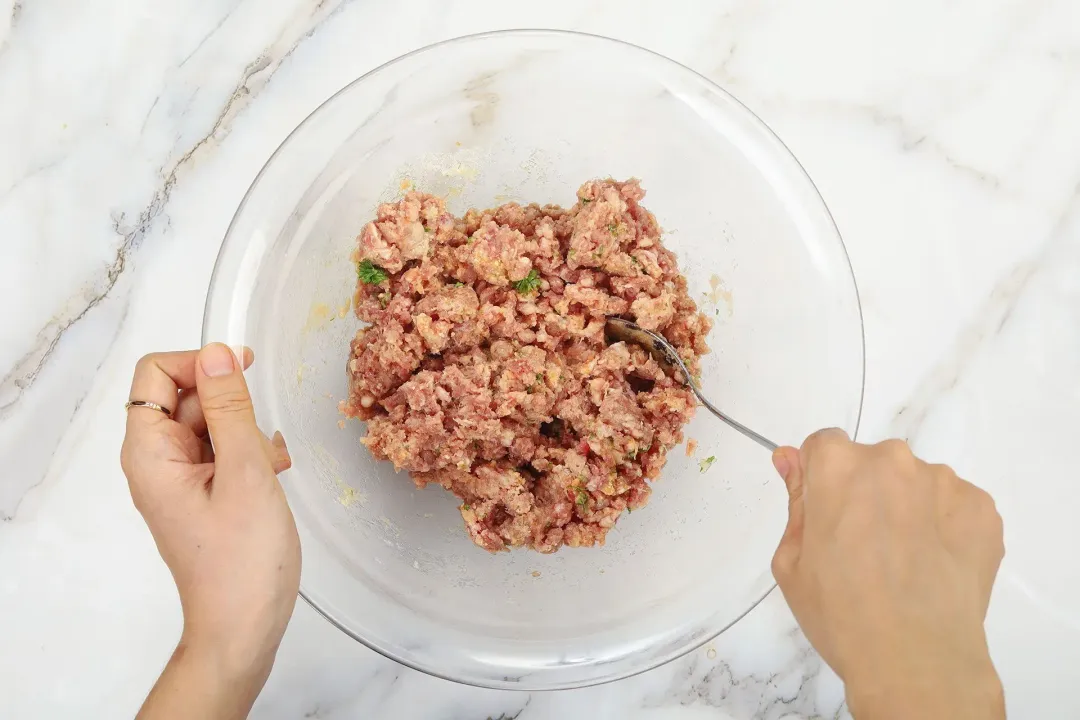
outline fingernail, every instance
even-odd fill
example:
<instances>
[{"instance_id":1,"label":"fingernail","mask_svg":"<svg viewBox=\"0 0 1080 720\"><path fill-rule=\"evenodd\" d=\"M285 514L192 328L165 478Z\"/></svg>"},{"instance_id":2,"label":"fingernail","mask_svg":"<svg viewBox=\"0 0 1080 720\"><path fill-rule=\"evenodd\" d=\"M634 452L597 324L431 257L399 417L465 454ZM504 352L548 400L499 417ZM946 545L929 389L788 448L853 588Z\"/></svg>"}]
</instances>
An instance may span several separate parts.
<instances>
[{"instance_id":1,"label":"fingernail","mask_svg":"<svg viewBox=\"0 0 1080 720\"><path fill-rule=\"evenodd\" d=\"M207 377L219 377L231 374L235 369L234 356L231 350L223 344L215 343L203 348L199 355L200 366Z\"/></svg>"},{"instance_id":2,"label":"fingernail","mask_svg":"<svg viewBox=\"0 0 1080 720\"><path fill-rule=\"evenodd\" d=\"M772 453L772 461L775 468L779 475L785 480L790 470L790 464L786 454L779 449L778 449Z\"/></svg>"},{"instance_id":3,"label":"fingernail","mask_svg":"<svg viewBox=\"0 0 1080 720\"><path fill-rule=\"evenodd\" d=\"M275 431L275 432L272 438L272 444L278 447L282 448L286 447L286 443L284 437L280 431Z\"/></svg>"}]
</instances>

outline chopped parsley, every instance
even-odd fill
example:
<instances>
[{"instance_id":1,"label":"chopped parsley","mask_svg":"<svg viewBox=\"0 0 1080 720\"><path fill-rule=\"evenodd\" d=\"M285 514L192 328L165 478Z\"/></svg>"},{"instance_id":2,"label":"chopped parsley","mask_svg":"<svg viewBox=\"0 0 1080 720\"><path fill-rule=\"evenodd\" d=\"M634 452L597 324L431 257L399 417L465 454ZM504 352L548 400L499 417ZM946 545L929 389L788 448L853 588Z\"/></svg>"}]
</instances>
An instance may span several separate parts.
<instances>
[{"instance_id":1,"label":"chopped parsley","mask_svg":"<svg viewBox=\"0 0 1080 720\"><path fill-rule=\"evenodd\" d=\"M543 383L545 380L544 374L539 372L535 375L537 381Z\"/></svg>"},{"instance_id":2,"label":"chopped parsley","mask_svg":"<svg viewBox=\"0 0 1080 720\"><path fill-rule=\"evenodd\" d=\"M575 486L574 488L576 495L576 505L584 511L588 508L589 500L589 494L585 489L579 486Z\"/></svg>"},{"instance_id":3,"label":"chopped parsley","mask_svg":"<svg viewBox=\"0 0 1080 720\"><path fill-rule=\"evenodd\" d=\"M616 223L612 223L607 226L608 231L611 235L615 236L618 234L619 228Z\"/></svg>"},{"instance_id":4,"label":"chopped parsley","mask_svg":"<svg viewBox=\"0 0 1080 720\"><path fill-rule=\"evenodd\" d=\"M716 460L715 456L709 456L699 462L699 468L701 473L704 473L708 471L710 467L714 464Z\"/></svg>"},{"instance_id":5,"label":"chopped parsley","mask_svg":"<svg viewBox=\"0 0 1080 720\"><path fill-rule=\"evenodd\" d=\"M388 292L383 292L378 295L377 298L381 307L385 309L389 305L391 298L391 294Z\"/></svg>"},{"instance_id":6,"label":"chopped parsley","mask_svg":"<svg viewBox=\"0 0 1080 720\"><path fill-rule=\"evenodd\" d=\"M369 260L364 260L357 265L357 272L358 278L362 283L376 285L380 284L388 280L388 274L380 267L374 264Z\"/></svg>"},{"instance_id":7,"label":"chopped parsley","mask_svg":"<svg viewBox=\"0 0 1080 720\"><path fill-rule=\"evenodd\" d=\"M463 509L467 511L471 511L471 505L467 503L466 503L462 505Z\"/></svg>"},{"instance_id":8,"label":"chopped parsley","mask_svg":"<svg viewBox=\"0 0 1080 720\"><path fill-rule=\"evenodd\" d=\"M458 288L460 287L464 287L464 283L460 281L456 281L458 282L453 283L452 287Z\"/></svg>"},{"instance_id":9,"label":"chopped parsley","mask_svg":"<svg viewBox=\"0 0 1080 720\"><path fill-rule=\"evenodd\" d=\"M581 198L581 200L580 200L583 205L591 202L591 199L585 198Z\"/></svg>"},{"instance_id":10,"label":"chopped parsley","mask_svg":"<svg viewBox=\"0 0 1080 720\"><path fill-rule=\"evenodd\" d=\"M526 295L538 290L541 284L541 279L539 274L535 269L531 269L525 278L524 278L512 284L519 294Z\"/></svg>"}]
</instances>

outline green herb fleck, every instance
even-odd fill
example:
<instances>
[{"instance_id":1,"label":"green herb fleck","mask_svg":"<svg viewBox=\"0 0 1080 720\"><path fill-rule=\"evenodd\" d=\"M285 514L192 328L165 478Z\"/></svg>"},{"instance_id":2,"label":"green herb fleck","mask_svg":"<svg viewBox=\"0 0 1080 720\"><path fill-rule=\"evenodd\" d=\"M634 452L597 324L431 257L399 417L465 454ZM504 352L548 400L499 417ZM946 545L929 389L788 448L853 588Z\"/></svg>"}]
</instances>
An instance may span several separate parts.
<instances>
[{"instance_id":1,"label":"green herb fleck","mask_svg":"<svg viewBox=\"0 0 1080 720\"><path fill-rule=\"evenodd\" d=\"M537 381L542 383L545 381L545 377L543 373L538 372L535 376Z\"/></svg>"},{"instance_id":2,"label":"green herb fleck","mask_svg":"<svg viewBox=\"0 0 1080 720\"><path fill-rule=\"evenodd\" d=\"M704 473L708 471L710 467L714 464L716 460L715 456L709 456L699 462L699 468L701 473Z\"/></svg>"},{"instance_id":3,"label":"green herb fleck","mask_svg":"<svg viewBox=\"0 0 1080 720\"><path fill-rule=\"evenodd\" d=\"M383 292L378 295L377 298L381 307L385 309L389 305L391 298L390 292Z\"/></svg>"},{"instance_id":4,"label":"green herb fleck","mask_svg":"<svg viewBox=\"0 0 1080 720\"><path fill-rule=\"evenodd\" d=\"M629 506L626 507L628 513L632 514L633 509Z\"/></svg>"},{"instance_id":5,"label":"green herb fleck","mask_svg":"<svg viewBox=\"0 0 1080 720\"><path fill-rule=\"evenodd\" d=\"M583 510L588 509L589 499L589 495L587 491L579 486L575 486L574 488L576 495L576 505Z\"/></svg>"},{"instance_id":6,"label":"green herb fleck","mask_svg":"<svg viewBox=\"0 0 1080 720\"><path fill-rule=\"evenodd\" d=\"M362 283L376 285L380 284L388 280L388 274L380 267L374 264L369 260L364 260L357 265L357 272L358 278Z\"/></svg>"},{"instance_id":7,"label":"green herb fleck","mask_svg":"<svg viewBox=\"0 0 1080 720\"><path fill-rule=\"evenodd\" d=\"M630 254L630 259L632 263L636 265L640 265L640 261L634 256Z\"/></svg>"},{"instance_id":8,"label":"green herb fleck","mask_svg":"<svg viewBox=\"0 0 1080 720\"><path fill-rule=\"evenodd\" d=\"M539 273L535 269L531 269L526 277L514 283L515 288L519 294L526 295L535 291L540 287L541 281Z\"/></svg>"},{"instance_id":9,"label":"green herb fleck","mask_svg":"<svg viewBox=\"0 0 1080 720\"><path fill-rule=\"evenodd\" d=\"M585 198L581 198L581 202L583 205L591 202L591 199Z\"/></svg>"},{"instance_id":10,"label":"green herb fleck","mask_svg":"<svg viewBox=\"0 0 1080 720\"><path fill-rule=\"evenodd\" d=\"M452 286L456 288L464 287L465 283L458 281L452 284Z\"/></svg>"},{"instance_id":11,"label":"green herb fleck","mask_svg":"<svg viewBox=\"0 0 1080 720\"><path fill-rule=\"evenodd\" d=\"M467 503L466 503L462 505L463 509L467 511L471 511L471 505Z\"/></svg>"}]
</instances>

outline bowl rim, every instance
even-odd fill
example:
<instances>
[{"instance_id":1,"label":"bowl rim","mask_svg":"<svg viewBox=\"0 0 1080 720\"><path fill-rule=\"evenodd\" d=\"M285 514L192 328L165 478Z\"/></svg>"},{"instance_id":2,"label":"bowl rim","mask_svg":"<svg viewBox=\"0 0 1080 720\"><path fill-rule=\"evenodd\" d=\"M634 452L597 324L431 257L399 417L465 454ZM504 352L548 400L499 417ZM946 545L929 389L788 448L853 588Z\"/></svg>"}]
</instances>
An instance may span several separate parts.
<instances>
[{"instance_id":1,"label":"bowl rim","mask_svg":"<svg viewBox=\"0 0 1080 720\"><path fill-rule=\"evenodd\" d=\"M201 339L202 346L212 341L208 336L211 302L228 239L256 187L269 167L297 133L315 116L339 97L366 79L412 57L448 46L497 37L518 36L552 36L606 42L632 49L673 65L705 82L710 89L731 101L787 154L813 191L839 243L854 293L859 322L860 370L859 398L851 440L858 439L864 406L866 385L866 354L865 323L860 293L848 250L833 216L813 179L792 151L764 120L735 96L705 75L682 63L658 52L629 41L584 31L549 28L514 28L479 32L449 38L417 48L380 64L349 82L324 100L310 112L286 136L264 163L249 186L229 223L215 259L204 305ZM297 594L313 610L348 636L384 657L406 667L434 677L469 686L491 689L542 692L583 688L606 684L643 674L691 653L714 640L744 618L778 587L774 579L770 586L741 613L725 625L642 665L606 676L546 684L527 684L505 679L501 681L454 675L401 656L387 648L377 646L352 630L313 600L301 585Z\"/></svg>"}]
</instances>

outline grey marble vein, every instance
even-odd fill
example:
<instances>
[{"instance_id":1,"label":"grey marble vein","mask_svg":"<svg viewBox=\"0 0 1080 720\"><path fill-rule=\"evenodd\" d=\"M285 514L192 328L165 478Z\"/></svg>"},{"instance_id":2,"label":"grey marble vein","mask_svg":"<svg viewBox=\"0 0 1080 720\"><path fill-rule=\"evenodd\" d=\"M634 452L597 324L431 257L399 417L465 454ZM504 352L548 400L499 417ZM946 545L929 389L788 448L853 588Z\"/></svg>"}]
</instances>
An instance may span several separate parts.
<instances>
[{"instance_id":1,"label":"grey marble vein","mask_svg":"<svg viewBox=\"0 0 1080 720\"><path fill-rule=\"evenodd\" d=\"M350 716L350 711L357 703L374 701L376 706L382 704L396 689L403 674L410 671L397 664L382 665L368 677L358 680L355 693L351 693L347 698L337 702L318 702L309 710L305 711L302 717L322 720ZM252 716L260 716L258 704Z\"/></svg>"},{"instance_id":2,"label":"grey marble vein","mask_svg":"<svg viewBox=\"0 0 1080 720\"><path fill-rule=\"evenodd\" d=\"M846 716L846 707L842 702L838 708L823 710L818 707L817 684L824 665L820 657L809 645L797 628L790 635L799 651L777 671L766 674L737 674L725 660L708 661L698 653L683 661L683 666L661 695L647 697L643 707L662 707L676 704L682 706L703 705L720 709L741 720L776 720L793 716L804 718L840 718Z\"/></svg>"},{"instance_id":3,"label":"grey marble vein","mask_svg":"<svg viewBox=\"0 0 1080 720\"><path fill-rule=\"evenodd\" d=\"M1 57L9 46L9 42L21 17L23 10L23 4L21 0L15 0L10 11L7 33L0 40L0 55Z\"/></svg>"},{"instance_id":4,"label":"grey marble vein","mask_svg":"<svg viewBox=\"0 0 1080 720\"><path fill-rule=\"evenodd\" d=\"M226 23L243 0L238 0L229 7L214 26L206 32L195 46L177 65L177 69L183 68L204 46L208 40L216 34Z\"/></svg>"},{"instance_id":5,"label":"grey marble vein","mask_svg":"<svg viewBox=\"0 0 1080 720\"><path fill-rule=\"evenodd\" d=\"M326 20L350 0L318 0L310 11L309 20L298 33L283 30L261 55L247 65L228 99L207 132L195 142L167 168L161 171L162 182L146 206L139 211L138 218L132 225L124 225L124 216L113 222L114 231L122 238L111 262L107 265L95 286L100 288L88 296L83 303L57 315L38 331L32 346L0 380L0 423L4 420L26 389L30 387L47 362L66 331L81 320L111 292L118 278L128 267L129 255L137 249L167 205L179 175L186 166L226 136L234 119L252 103L285 59ZM45 171L48 166L41 166L29 174ZM148 114L159 101L155 97Z\"/></svg>"},{"instance_id":6,"label":"grey marble vein","mask_svg":"<svg viewBox=\"0 0 1080 720\"><path fill-rule=\"evenodd\" d=\"M885 109L883 105L830 100L812 101L785 101L777 99L763 101L766 106L796 109L801 113L810 112L854 116L867 120L875 126L890 130L896 135L900 151L906 152L925 152L939 159L952 169L989 190L996 191L1003 189L1002 179L992 172L958 159L941 142L934 138L932 129L923 127L906 118L902 113Z\"/></svg>"},{"instance_id":7,"label":"grey marble vein","mask_svg":"<svg viewBox=\"0 0 1080 720\"><path fill-rule=\"evenodd\" d=\"M25 183L33 179L51 171L63 163L66 155L46 160L36 165L11 182L6 188L0 189L0 204L3 204L10 195L15 192Z\"/></svg>"},{"instance_id":8,"label":"grey marble vein","mask_svg":"<svg viewBox=\"0 0 1080 720\"><path fill-rule=\"evenodd\" d=\"M130 222L125 211L112 219L113 230L120 239L111 260L88 284L92 291L79 290L67 298L62 309L37 331L30 347L0 379L0 425L12 422L22 398L49 364L63 338L114 292L119 280L129 270L133 256L164 215L175 186L186 168L211 152L228 135L234 120L252 104L283 62L328 19L341 9L350 0L312 0L305 5L258 56L246 66L228 98L207 131L174 160L159 171L161 182L148 202ZM33 465L31 477L19 477L17 485L5 487L0 515L6 520L13 518L23 495L42 481L51 448L39 448L40 460ZM33 170L22 179L48 170L53 163L46 163ZM152 102L143 122L144 128L158 102L160 95ZM100 357L81 357L79 361L100 364L104 357L103 353ZM217 25L220 29L232 12L231 8ZM0 199L16 187L17 183L0 194ZM120 330L115 326L113 336Z\"/></svg>"},{"instance_id":9,"label":"grey marble vein","mask_svg":"<svg viewBox=\"0 0 1080 720\"><path fill-rule=\"evenodd\" d=\"M1080 209L1080 181L1072 194L1060 210L1046 241L1037 255L1020 261L998 281L968 324L959 331L954 342L941 358L919 382L907 403L897 411L890 425L891 434L912 442L916 439L927 416L959 383L973 360L982 350L988 341L997 336L1006 326L1015 308L1047 261L1061 244L1073 240L1065 231L1072 214Z\"/></svg>"}]
</instances>

